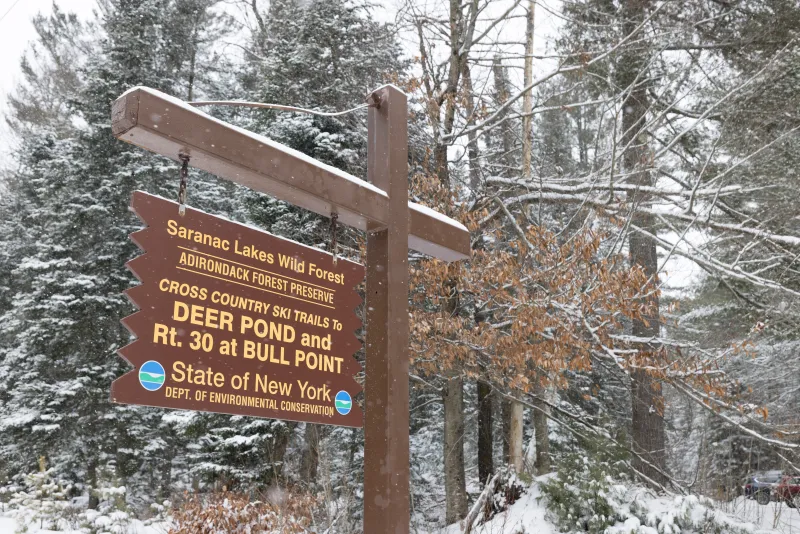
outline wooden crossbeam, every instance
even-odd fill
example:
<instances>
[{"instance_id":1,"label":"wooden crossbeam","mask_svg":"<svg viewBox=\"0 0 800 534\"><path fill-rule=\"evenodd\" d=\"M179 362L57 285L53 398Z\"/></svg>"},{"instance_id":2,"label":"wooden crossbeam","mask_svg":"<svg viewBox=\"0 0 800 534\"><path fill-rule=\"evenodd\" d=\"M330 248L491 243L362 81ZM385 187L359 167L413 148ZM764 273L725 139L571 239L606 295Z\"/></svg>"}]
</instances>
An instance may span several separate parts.
<instances>
[{"instance_id":1,"label":"wooden crossbeam","mask_svg":"<svg viewBox=\"0 0 800 534\"><path fill-rule=\"evenodd\" d=\"M112 133L119 139L178 161L180 153L190 155L190 165L325 216L337 213L339 221L362 230L378 230L388 225L389 198L386 192L367 182L331 166L323 164L299 152L267 138L217 119L176 98L146 87L136 87L121 95L112 105ZM469 231L458 222L416 203L408 202L408 248L447 261L466 259L470 256Z\"/></svg>"}]
</instances>

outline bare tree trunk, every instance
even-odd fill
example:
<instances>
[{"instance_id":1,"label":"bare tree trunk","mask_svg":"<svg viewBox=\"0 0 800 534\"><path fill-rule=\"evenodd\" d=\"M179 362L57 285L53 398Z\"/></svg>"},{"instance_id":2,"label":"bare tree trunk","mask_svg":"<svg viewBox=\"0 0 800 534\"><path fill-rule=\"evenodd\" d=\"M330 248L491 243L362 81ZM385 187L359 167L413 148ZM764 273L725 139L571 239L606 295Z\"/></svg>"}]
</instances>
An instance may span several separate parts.
<instances>
[{"instance_id":1,"label":"bare tree trunk","mask_svg":"<svg viewBox=\"0 0 800 534\"><path fill-rule=\"evenodd\" d=\"M420 54L423 71L423 82L429 100L428 111L433 132L433 156L436 175L442 187L451 192L448 158L449 141L445 141L442 137L452 132L457 114L457 106L460 102L458 90L463 74L470 75L466 65L479 12L478 0L472 0L463 3L459 0L449 0L449 45L450 53L445 87L439 92L438 74L428 71L426 43L422 33L422 22L416 24L420 35ZM449 524L459 520L467 514L467 500L464 467L463 439L464 431L463 392L463 381L457 370L447 379L443 391L445 409L444 460L446 503L446 517ZM447 316L456 315L458 308L458 279L455 270L450 270L451 275L442 288L446 300L442 311ZM477 141L470 145L470 157L477 160ZM463 82L471 99L471 79Z\"/></svg>"},{"instance_id":2,"label":"bare tree trunk","mask_svg":"<svg viewBox=\"0 0 800 534\"><path fill-rule=\"evenodd\" d=\"M467 513L467 498L464 465L464 424L463 379L459 376L448 379L444 388L445 421L444 446L445 487L446 499L446 518L448 524L461 520ZM462 74L470 72L465 67L467 54L477 15L477 0L472 0L469 20L465 21L461 2L457 0L450 0L450 55L447 86L442 95L442 101L439 105L444 105L444 116L441 122L441 132L446 133L451 132L455 121L458 90ZM434 152L438 178L442 186L451 192L451 187L447 154L448 144L437 140ZM447 316L455 315L459 309L458 280L454 273L445 284L444 290L447 296L447 300L443 310ZM471 81L467 80L467 87L471 86Z\"/></svg>"},{"instance_id":3,"label":"bare tree trunk","mask_svg":"<svg viewBox=\"0 0 800 534\"><path fill-rule=\"evenodd\" d=\"M645 127L649 103L645 53L639 49L628 49L623 54L618 65L619 87L630 92L622 104L622 143L626 148L623 154L623 162L626 172L633 174L630 182L643 186L654 186L650 170L648 137ZM636 370L631 373L632 425L632 447L643 459L634 458L634 467L650 479L660 483L664 482L664 476L658 471L665 469L665 434L661 385L645 372ZM651 238L632 231L629 238L630 264L640 266L653 281L655 286L657 270L656 242ZM646 297L653 310L644 320L634 321L632 327L632 335L645 338L658 337L660 328L658 296L654 293ZM649 0L627 0L623 4L624 32L627 36L644 20ZM656 231L653 217L634 208L631 223L655 235ZM632 204L637 207L653 203L649 195L638 193L632 195Z\"/></svg>"},{"instance_id":4,"label":"bare tree trunk","mask_svg":"<svg viewBox=\"0 0 800 534\"><path fill-rule=\"evenodd\" d=\"M194 100L194 90L196 71L197 50L199 45L197 41L198 37L198 30L199 20L195 20L194 23L192 33L192 48L190 56L188 79L188 100L190 101ZM196 18L200 18L198 14Z\"/></svg>"},{"instance_id":5,"label":"bare tree trunk","mask_svg":"<svg viewBox=\"0 0 800 534\"><path fill-rule=\"evenodd\" d=\"M499 160L503 167L499 174L506 176L510 176L514 174L514 134L511 121L506 120L501 124L502 154ZM499 56L495 56L493 63L493 73L495 84L496 98L498 106L502 106L509 98L509 83L505 67L503 66ZM498 121L503 121L506 117L506 111L498 115Z\"/></svg>"},{"instance_id":6,"label":"bare tree trunk","mask_svg":"<svg viewBox=\"0 0 800 534\"><path fill-rule=\"evenodd\" d=\"M463 380L459 377L449 379L446 383L444 389L444 453L446 505L446 522L450 524L459 521L467 514L467 502L464 466L464 429Z\"/></svg>"},{"instance_id":7,"label":"bare tree trunk","mask_svg":"<svg viewBox=\"0 0 800 534\"><path fill-rule=\"evenodd\" d=\"M577 136L579 151L579 161L581 169L584 170L588 169L589 165L589 144L588 142L591 137L591 133L587 131L586 123L586 119L584 115L584 111L582 107L578 107L576 110L577 120L576 118L578 134Z\"/></svg>"},{"instance_id":8,"label":"bare tree trunk","mask_svg":"<svg viewBox=\"0 0 800 534\"><path fill-rule=\"evenodd\" d=\"M514 468L517 473L522 473L524 467L523 444L523 436L524 420L523 407L521 403L512 401L510 408L509 441L509 464Z\"/></svg>"},{"instance_id":9,"label":"bare tree trunk","mask_svg":"<svg viewBox=\"0 0 800 534\"><path fill-rule=\"evenodd\" d=\"M536 456L534 467L536 474L542 474L550 471L549 446L549 436L547 426L546 404L535 400L533 404L541 409L533 409L531 415L536 451ZM532 91L527 91L523 96L523 125L522 174L524 179L530 180L532 173L531 164L533 145L532 118ZM529 0L527 12L525 59L524 64L524 79L523 83L526 88L533 82L533 65L535 6L535 0ZM544 388L538 387L536 391L537 395L544 395Z\"/></svg>"},{"instance_id":10,"label":"bare tree trunk","mask_svg":"<svg viewBox=\"0 0 800 534\"><path fill-rule=\"evenodd\" d=\"M494 473L493 454L493 435L492 431L493 417L492 387L487 383L480 380L477 383L478 409L478 463L479 479L481 483L487 482ZM473 192L477 190L480 184L479 157L479 151L476 131L468 134L468 150L470 185ZM468 123L474 121L474 98L469 65L465 62L462 74Z\"/></svg>"},{"instance_id":11,"label":"bare tree trunk","mask_svg":"<svg viewBox=\"0 0 800 534\"><path fill-rule=\"evenodd\" d=\"M509 465L513 465L517 472L522 472L523 462L523 435L522 431L524 414L522 405L514 401L503 402L504 444L504 457ZM512 176L515 165L514 156L514 136L510 121L506 121L501 127L502 149L502 154L499 159L503 167L500 173L507 176ZM501 63L499 56L495 56L493 63L493 68L497 105L501 106L509 99L509 85L505 67ZM498 119L501 120L506 117L504 112Z\"/></svg>"},{"instance_id":12,"label":"bare tree trunk","mask_svg":"<svg viewBox=\"0 0 800 534\"><path fill-rule=\"evenodd\" d=\"M522 174L524 179L529 180L531 176L532 144L532 89L523 95L523 119L522 123L523 133L522 160ZM533 82L533 47L535 4L535 0L529 0L529 5L527 10L526 41L524 67L524 87L528 87Z\"/></svg>"},{"instance_id":13,"label":"bare tree trunk","mask_svg":"<svg viewBox=\"0 0 800 534\"><path fill-rule=\"evenodd\" d=\"M494 473L493 454L493 406L492 389L490 385L483 381L477 381L477 387L478 409L478 470L480 483L486 483Z\"/></svg>"},{"instance_id":14,"label":"bare tree trunk","mask_svg":"<svg viewBox=\"0 0 800 534\"><path fill-rule=\"evenodd\" d=\"M514 467L518 472L522 472L524 460L523 455L523 430L524 416L522 404L513 401L503 400L502 405L503 441L503 458L505 463Z\"/></svg>"},{"instance_id":15,"label":"bare tree trunk","mask_svg":"<svg viewBox=\"0 0 800 534\"><path fill-rule=\"evenodd\" d=\"M549 473L551 469L548 421L549 406L545 403L535 398L532 404L540 409L532 409L532 423L534 431L534 438L536 451L536 455L534 463L535 474L538 475ZM545 395L545 389L538 385L535 389L536 397Z\"/></svg>"},{"instance_id":16,"label":"bare tree trunk","mask_svg":"<svg viewBox=\"0 0 800 534\"><path fill-rule=\"evenodd\" d=\"M469 167L470 187L474 194L480 185L479 152L477 138L477 132L472 131L468 135L468 142L467 146L468 150ZM474 121L474 96L472 88L471 74L468 63L465 62L463 70L463 83L468 124Z\"/></svg>"},{"instance_id":17,"label":"bare tree trunk","mask_svg":"<svg viewBox=\"0 0 800 534\"><path fill-rule=\"evenodd\" d=\"M89 487L88 509L92 510L97 509L99 503L98 490L97 461L95 457L91 457L88 463L87 470L87 484Z\"/></svg>"},{"instance_id":18,"label":"bare tree trunk","mask_svg":"<svg viewBox=\"0 0 800 534\"><path fill-rule=\"evenodd\" d=\"M172 494L172 466L175 455L175 439L174 432L170 429L168 432L169 435L164 437L167 444L165 451L165 456L161 462L161 466L159 496L160 499L169 499Z\"/></svg>"},{"instance_id":19,"label":"bare tree trunk","mask_svg":"<svg viewBox=\"0 0 800 534\"><path fill-rule=\"evenodd\" d=\"M291 435L297 423L283 423L275 422L286 426L278 429L274 432L272 442L267 446L265 462L270 466L270 476L272 480L265 480L269 483L278 483L283 479L284 459Z\"/></svg>"},{"instance_id":20,"label":"bare tree trunk","mask_svg":"<svg viewBox=\"0 0 800 534\"><path fill-rule=\"evenodd\" d=\"M316 482L319 460L319 454L320 432L319 425L310 423L306 423L304 434L304 447L301 462L301 477L304 482L309 485Z\"/></svg>"},{"instance_id":21,"label":"bare tree trunk","mask_svg":"<svg viewBox=\"0 0 800 534\"><path fill-rule=\"evenodd\" d=\"M507 400L503 400L501 404L502 415L501 413L502 425L503 451L503 461L506 465L509 463L510 451L510 433L511 411L511 402Z\"/></svg>"},{"instance_id":22,"label":"bare tree trunk","mask_svg":"<svg viewBox=\"0 0 800 534\"><path fill-rule=\"evenodd\" d=\"M480 482L488 481L494 472L493 455L493 435L492 431L493 419L491 387L488 383L478 380L477 385L478 407L478 469ZM476 131L468 134L468 150L470 185L474 193L480 185L479 152ZM462 75L468 124L474 121L474 97L472 87L471 74L468 63L464 62Z\"/></svg>"},{"instance_id":23,"label":"bare tree trunk","mask_svg":"<svg viewBox=\"0 0 800 534\"><path fill-rule=\"evenodd\" d=\"M260 12L260 8L257 4L257 0L251 0L251 7L253 15L257 22L259 29L256 35L256 49L261 52L265 51L268 34L268 30L265 22Z\"/></svg>"}]
</instances>

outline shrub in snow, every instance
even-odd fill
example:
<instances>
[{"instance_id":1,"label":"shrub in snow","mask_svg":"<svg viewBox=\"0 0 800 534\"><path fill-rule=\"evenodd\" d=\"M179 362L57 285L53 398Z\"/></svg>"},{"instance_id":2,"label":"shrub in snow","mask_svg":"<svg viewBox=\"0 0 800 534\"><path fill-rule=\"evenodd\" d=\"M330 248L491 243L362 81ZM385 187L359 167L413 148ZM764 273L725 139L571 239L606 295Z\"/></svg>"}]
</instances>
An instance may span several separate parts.
<instances>
[{"instance_id":1,"label":"shrub in snow","mask_svg":"<svg viewBox=\"0 0 800 534\"><path fill-rule=\"evenodd\" d=\"M618 523L605 530L609 534L676 534L684 533L751 534L754 529L753 525L741 522L714 508L713 502L709 499L693 495L677 496L655 496L649 491L639 487L628 487L616 484L611 490L615 497L615 513L622 518Z\"/></svg>"},{"instance_id":2,"label":"shrub in snow","mask_svg":"<svg viewBox=\"0 0 800 534\"><path fill-rule=\"evenodd\" d=\"M93 489L92 493L99 499L96 509L82 509L80 515L80 531L87 534L126 534L133 519L127 507L127 487L121 484L116 476L103 472L101 475L98 487Z\"/></svg>"},{"instance_id":3,"label":"shrub in snow","mask_svg":"<svg viewBox=\"0 0 800 534\"><path fill-rule=\"evenodd\" d=\"M99 509L95 510L86 510L81 513L82 520L81 527L81 531L90 534L126 534L131 521L130 515L126 512L118 510L110 510Z\"/></svg>"},{"instance_id":4,"label":"shrub in snow","mask_svg":"<svg viewBox=\"0 0 800 534\"><path fill-rule=\"evenodd\" d=\"M188 498L180 507L173 511L173 526L168 533L173 534L295 534L305 532L312 523L311 511L315 501L310 496L293 494L283 490L272 489L264 496L264 500L251 500L247 495L226 492L201 496L195 495Z\"/></svg>"},{"instance_id":5,"label":"shrub in snow","mask_svg":"<svg viewBox=\"0 0 800 534\"><path fill-rule=\"evenodd\" d=\"M27 524L36 529L47 529L56 530L75 514L67 497L67 493L70 487L54 479L52 469L45 469L44 460L40 460L40 471L35 473L15 476L12 480L12 484L3 489L5 494L10 495L8 502L10 511L8 515L17 519L20 526L19 532L28 532Z\"/></svg>"},{"instance_id":6,"label":"shrub in snow","mask_svg":"<svg viewBox=\"0 0 800 534\"><path fill-rule=\"evenodd\" d=\"M506 510L520 498L528 486L531 481L525 480L521 480L516 472L508 466L504 466L499 470L500 478L496 487L492 498L487 505L487 509L484 511L483 520L487 521L497 514Z\"/></svg>"},{"instance_id":7,"label":"shrub in snow","mask_svg":"<svg viewBox=\"0 0 800 534\"><path fill-rule=\"evenodd\" d=\"M680 496L659 496L646 489L633 485L627 477L624 459L624 452L615 454L613 447L590 456L575 454L567 456L559 463L557 474L541 484L541 492L554 522L563 532L587 532L593 534L686 534L690 533L751 534L754 526L739 521L714 508L713 502L709 499L692 495Z\"/></svg>"},{"instance_id":8,"label":"shrub in snow","mask_svg":"<svg viewBox=\"0 0 800 534\"><path fill-rule=\"evenodd\" d=\"M146 524L157 523L162 523L169 520L172 504L170 500L165 500L160 503L154 502L150 504L149 509L151 515L145 522Z\"/></svg>"},{"instance_id":9,"label":"shrub in snow","mask_svg":"<svg viewBox=\"0 0 800 534\"><path fill-rule=\"evenodd\" d=\"M608 452L601 452L591 458L583 454L576 453L567 455L559 462L556 475L541 484L541 491L556 524L565 532L588 532L594 534L601 533L624 517L618 514L619 504L616 500L617 496L613 490L615 481L623 477L623 465L619 454L615 455Z\"/></svg>"},{"instance_id":10,"label":"shrub in snow","mask_svg":"<svg viewBox=\"0 0 800 534\"><path fill-rule=\"evenodd\" d=\"M42 458L39 472L14 476L11 483L3 488L0 493L5 495L7 502L6 515L16 520L18 533L37 532L42 529L58 531L66 531L84 534L124 534L128 532L132 517L124 510L126 487L101 487L96 492L100 500L96 509L86 509L87 495L70 500L69 495L74 489L70 484L56 480L52 469L46 469Z\"/></svg>"}]
</instances>

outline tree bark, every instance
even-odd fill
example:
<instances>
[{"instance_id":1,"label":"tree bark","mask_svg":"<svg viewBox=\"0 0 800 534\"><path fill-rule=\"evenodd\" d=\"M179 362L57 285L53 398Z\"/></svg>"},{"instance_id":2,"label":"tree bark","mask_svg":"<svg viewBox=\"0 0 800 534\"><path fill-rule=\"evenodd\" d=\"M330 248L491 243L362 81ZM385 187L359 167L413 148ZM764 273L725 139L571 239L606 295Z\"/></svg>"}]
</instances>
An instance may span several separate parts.
<instances>
[{"instance_id":1,"label":"tree bark","mask_svg":"<svg viewBox=\"0 0 800 534\"><path fill-rule=\"evenodd\" d=\"M448 524L458 521L467 514L467 500L464 461L464 425L463 380L459 375L448 379L444 387L444 457L446 508L446 520ZM440 106L444 103L444 117L440 124L441 132L448 133L452 131L456 115L457 95L461 76L466 70L464 66L468 46L462 51L462 44L472 32L465 24L460 0L450 0L450 55L447 88L442 92ZM451 186L447 154L448 144L438 139L434 152L437 175L441 185L450 193ZM447 318L456 315L459 308L458 279L451 269L452 276L445 283L444 291L446 298L443 310ZM470 18L473 27L475 21Z\"/></svg>"},{"instance_id":2,"label":"tree bark","mask_svg":"<svg viewBox=\"0 0 800 534\"><path fill-rule=\"evenodd\" d=\"M524 420L523 407L521 403L512 401L510 404L509 439L509 465L512 466L517 473L522 473L524 467L523 444L523 436Z\"/></svg>"},{"instance_id":3,"label":"tree bark","mask_svg":"<svg viewBox=\"0 0 800 534\"><path fill-rule=\"evenodd\" d=\"M474 195L480 185L479 149L477 139L477 132L470 132L468 135L468 143L467 145L468 151L470 187ZM463 69L463 84L465 99L465 104L468 124L474 122L474 96L472 87L471 74L468 63L465 62Z\"/></svg>"},{"instance_id":4,"label":"tree bark","mask_svg":"<svg viewBox=\"0 0 800 534\"><path fill-rule=\"evenodd\" d=\"M509 465L513 466L518 472L522 471L524 458L522 448L523 408L521 404L513 401L503 402L504 436L504 457ZM512 176L515 167L514 154L514 134L512 130L510 121L506 121L501 127L502 154L499 160L503 168L498 173L505 176ZM493 72L497 103L501 107L509 98L509 85L506 71L498 55L493 60ZM498 119L505 119L505 112Z\"/></svg>"},{"instance_id":5,"label":"tree bark","mask_svg":"<svg viewBox=\"0 0 800 534\"><path fill-rule=\"evenodd\" d=\"M320 432L319 425L310 423L306 423L304 434L304 447L301 462L301 475L303 482L309 485L314 484L317 479L317 475L319 459L319 452Z\"/></svg>"},{"instance_id":6,"label":"tree bark","mask_svg":"<svg viewBox=\"0 0 800 534\"><path fill-rule=\"evenodd\" d=\"M478 408L478 465L479 479L481 483L487 482L494 473L493 454L493 414L492 387L486 382L479 380L477 384ZM474 193L480 185L479 154L476 131L468 134L468 150L470 186ZM474 121L474 97L472 89L471 75L469 65L465 62L463 70L463 81L468 121Z\"/></svg>"},{"instance_id":7,"label":"tree bark","mask_svg":"<svg viewBox=\"0 0 800 534\"><path fill-rule=\"evenodd\" d=\"M256 49L260 51L265 51L268 34L268 30L265 22L260 12L257 4L257 0L251 0L251 6L254 17L257 22L259 30L256 35Z\"/></svg>"},{"instance_id":8,"label":"tree bark","mask_svg":"<svg viewBox=\"0 0 800 534\"><path fill-rule=\"evenodd\" d=\"M269 476L271 480L266 480L267 483L279 483L283 477L284 459L292 432L297 423L287 423L275 422L276 425L283 425L283 427L278 427L273 433L273 438L267 447L265 460L270 466L270 471Z\"/></svg>"},{"instance_id":9,"label":"tree bark","mask_svg":"<svg viewBox=\"0 0 800 534\"><path fill-rule=\"evenodd\" d=\"M190 54L188 80L188 90L187 95L188 101L194 100L194 90L196 71L197 52L199 44L198 41L198 28L200 21L198 20L193 20L192 40L191 44L192 48ZM200 18L199 12L196 17L196 19Z\"/></svg>"},{"instance_id":10,"label":"tree bark","mask_svg":"<svg viewBox=\"0 0 800 534\"><path fill-rule=\"evenodd\" d=\"M506 120L500 125L502 145L502 153L499 159L502 167L498 174L505 176L511 176L515 174L514 149L514 134L511 121ZM493 73L495 85L496 97L498 107L506 103L509 97L509 85L506 70L501 61L498 55L494 57L493 64ZM504 111L498 115L498 122L506 118L507 112Z\"/></svg>"},{"instance_id":11,"label":"tree bark","mask_svg":"<svg viewBox=\"0 0 800 534\"><path fill-rule=\"evenodd\" d=\"M540 409L532 409L532 424L534 431L534 437L536 453L534 464L535 475L541 475L549 473L551 469L548 421L549 406L541 400L534 399L532 404ZM545 395L545 389L538 386L535 390L536 396L541 396Z\"/></svg>"},{"instance_id":12,"label":"tree bark","mask_svg":"<svg viewBox=\"0 0 800 534\"><path fill-rule=\"evenodd\" d=\"M501 403L502 434L503 444L503 461L505 464L509 464L510 442L510 432L511 410L511 402L507 400L503 400Z\"/></svg>"},{"instance_id":13,"label":"tree bark","mask_svg":"<svg viewBox=\"0 0 800 534\"><path fill-rule=\"evenodd\" d=\"M175 455L175 435L171 428L165 438L167 446L165 450L165 456L161 462L160 487L158 495L160 499L169 499L172 494L172 466Z\"/></svg>"},{"instance_id":14,"label":"tree bark","mask_svg":"<svg viewBox=\"0 0 800 534\"><path fill-rule=\"evenodd\" d=\"M543 474L549 472L550 468L549 445L549 438L546 413L547 405L542 402L534 401L534 405L541 409L533 409L531 415L534 434L536 453L534 468L536 474ZM533 145L532 118L532 90L526 92L523 96L523 128L522 169L523 179L530 180L532 176L531 164ZM535 9L535 0L529 0L527 12L525 59L524 64L524 79L523 83L526 88L533 82L533 57ZM538 387L536 391L538 395L544 395L544 388Z\"/></svg>"},{"instance_id":15,"label":"tree bark","mask_svg":"<svg viewBox=\"0 0 800 534\"><path fill-rule=\"evenodd\" d=\"M629 182L643 186L653 186L653 181L649 166L648 134L645 129L646 119L649 106L646 65L647 60L646 53L638 47L626 49L620 59L617 72L620 89L630 91L622 104L622 145L626 147L622 156L624 169L633 176ZM644 371L635 370L631 373L632 431L632 448L642 457L633 459L633 467L656 483L663 483L666 478L658 471L665 469L665 432L663 414L663 400L660 384ZM630 263L643 269L656 287L657 263L656 243L653 239L633 231L629 235L629 249ZM645 302L652 306L651 312L642 320L633 321L632 335L646 338L658 336L660 328L658 295L650 290ZM624 32L627 36L644 20L650 0L625 0L622 11ZM633 209L632 224L652 233L656 233L654 217ZM638 207L651 205L652 201L649 195L639 192L632 195L632 206Z\"/></svg>"},{"instance_id":16,"label":"tree bark","mask_svg":"<svg viewBox=\"0 0 800 534\"><path fill-rule=\"evenodd\" d=\"M433 132L433 156L436 174L441 186L447 191L452 192L448 162L448 148L450 144L441 138L452 131L459 101L458 92L462 74L470 74L465 62L471 48L471 41L479 11L478 0L463 4L458 0L449 0L449 42L450 54L445 86L439 92L437 76L426 70L427 53L422 32L422 25L418 25L424 82L429 100L428 111ZM464 467L463 437L464 433L463 392L463 381L456 370L446 381L443 391L445 409L444 458L446 505L446 517L449 524L459 520L467 514L467 500ZM456 315L458 310L458 280L455 269L451 268L451 275L446 281L442 290L445 299L442 312L447 317ZM477 143L471 143L470 156L476 159ZM471 97L471 79L464 82ZM468 17L464 17L463 8L468 8ZM436 90L431 82L436 82ZM446 210L449 215L450 205Z\"/></svg>"},{"instance_id":17,"label":"tree bark","mask_svg":"<svg viewBox=\"0 0 800 534\"><path fill-rule=\"evenodd\" d=\"M483 381L478 381L477 386L478 408L478 470L480 483L486 483L494 473L493 454L493 406L492 389L490 385Z\"/></svg>"},{"instance_id":18,"label":"tree bark","mask_svg":"<svg viewBox=\"0 0 800 534\"><path fill-rule=\"evenodd\" d=\"M446 383L444 389L444 452L446 507L446 524L456 523L467 514L467 502L464 466L464 429L463 380L459 377L449 379Z\"/></svg>"},{"instance_id":19,"label":"tree bark","mask_svg":"<svg viewBox=\"0 0 800 534\"><path fill-rule=\"evenodd\" d=\"M524 179L529 180L531 176L532 148L532 90L528 90L523 96L523 119L522 123L523 133L522 160L522 174ZM533 44L534 30L535 0L529 0L529 5L527 10L526 41L524 67L524 87L528 87L533 82Z\"/></svg>"},{"instance_id":20,"label":"tree bark","mask_svg":"<svg viewBox=\"0 0 800 534\"><path fill-rule=\"evenodd\" d=\"M97 484L98 480L97 473L97 461L94 457L89 460L87 468L87 483L89 490L88 509L92 510L97 509L99 502Z\"/></svg>"}]
</instances>

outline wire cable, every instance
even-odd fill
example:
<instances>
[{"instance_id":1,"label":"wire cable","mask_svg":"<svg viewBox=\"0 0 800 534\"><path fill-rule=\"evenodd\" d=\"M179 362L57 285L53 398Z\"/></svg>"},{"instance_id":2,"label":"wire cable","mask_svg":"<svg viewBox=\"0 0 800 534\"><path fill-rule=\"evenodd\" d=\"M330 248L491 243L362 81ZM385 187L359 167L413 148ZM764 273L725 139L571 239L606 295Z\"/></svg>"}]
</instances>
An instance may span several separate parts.
<instances>
[{"instance_id":1,"label":"wire cable","mask_svg":"<svg viewBox=\"0 0 800 534\"><path fill-rule=\"evenodd\" d=\"M331 117L340 116L366 108L371 106L371 104L363 104L347 110L336 112L325 112L292 106L264 103L259 103L243 101L194 101L187 104L197 107L206 106L225 106L244 107L268 109L274 109L284 111L296 112L312 114L320 116Z\"/></svg>"},{"instance_id":2,"label":"wire cable","mask_svg":"<svg viewBox=\"0 0 800 534\"><path fill-rule=\"evenodd\" d=\"M16 0L0 18L0 22L2 22L4 19L19 2L21 0Z\"/></svg>"}]
</instances>

